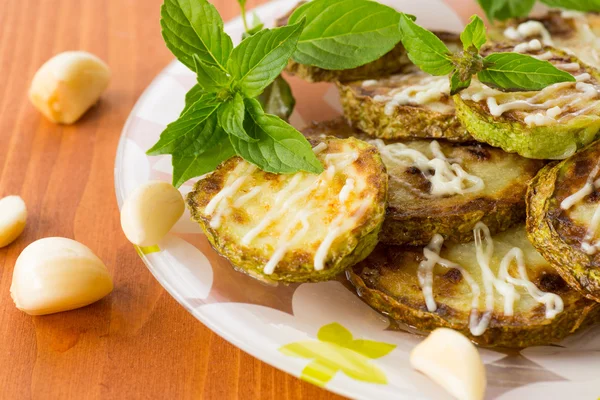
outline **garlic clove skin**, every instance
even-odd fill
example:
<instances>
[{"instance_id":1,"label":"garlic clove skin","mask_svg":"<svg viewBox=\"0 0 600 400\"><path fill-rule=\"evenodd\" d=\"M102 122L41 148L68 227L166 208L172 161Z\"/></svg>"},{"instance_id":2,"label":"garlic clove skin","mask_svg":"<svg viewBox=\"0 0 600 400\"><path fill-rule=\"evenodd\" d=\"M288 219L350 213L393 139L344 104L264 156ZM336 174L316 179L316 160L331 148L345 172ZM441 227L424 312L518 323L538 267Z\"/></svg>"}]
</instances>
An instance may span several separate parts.
<instances>
[{"instance_id":1,"label":"garlic clove skin","mask_svg":"<svg viewBox=\"0 0 600 400\"><path fill-rule=\"evenodd\" d=\"M0 199L0 248L6 247L19 237L25 228L27 217L27 211L25 203L19 196L8 196Z\"/></svg>"},{"instance_id":2,"label":"garlic clove skin","mask_svg":"<svg viewBox=\"0 0 600 400\"><path fill-rule=\"evenodd\" d=\"M32 243L23 250L15 264L10 292L17 308L30 315L44 315L66 311L86 306L99 300L109 294L113 288L112 279L105 265L88 247L74 240L58 237L51 237L38 240Z\"/></svg>"},{"instance_id":3,"label":"garlic clove skin","mask_svg":"<svg viewBox=\"0 0 600 400\"><path fill-rule=\"evenodd\" d=\"M121 211L121 222L122 228L128 240L133 244L144 247L156 245L171 229L183 214L185 209L184 201L180 192L169 183L160 181L150 181L136 188L126 200Z\"/></svg>"},{"instance_id":4,"label":"garlic clove skin","mask_svg":"<svg viewBox=\"0 0 600 400\"><path fill-rule=\"evenodd\" d=\"M478 351L471 341L459 332L445 328L440 328L435 330L423 341L414 348L410 356L410 364L417 370L426 375L445 389L454 397L460 400L482 400L485 394L486 382L486 375L485 368Z\"/></svg>"},{"instance_id":5,"label":"garlic clove skin","mask_svg":"<svg viewBox=\"0 0 600 400\"><path fill-rule=\"evenodd\" d=\"M29 92L29 97L34 106L52 122L66 124L71 124L77 121L89 108L95 104L104 90L108 87L110 80L110 71L107 65L100 59L94 55L83 51L67 51L59 54L50 59L38 70L33 79Z\"/></svg>"}]
</instances>

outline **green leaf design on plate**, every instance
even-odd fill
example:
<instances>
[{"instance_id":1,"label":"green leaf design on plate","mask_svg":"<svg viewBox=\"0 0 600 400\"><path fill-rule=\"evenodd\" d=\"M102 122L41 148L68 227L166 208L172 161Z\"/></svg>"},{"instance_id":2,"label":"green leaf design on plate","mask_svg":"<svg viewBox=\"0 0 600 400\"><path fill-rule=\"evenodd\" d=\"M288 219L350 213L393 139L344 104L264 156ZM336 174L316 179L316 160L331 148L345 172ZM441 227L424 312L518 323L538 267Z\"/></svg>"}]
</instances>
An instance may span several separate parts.
<instances>
[{"instance_id":1,"label":"green leaf design on plate","mask_svg":"<svg viewBox=\"0 0 600 400\"><path fill-rule=\"evenodd\" d=\"M387 384L387 378L384 372L370 360L388 355L396 346L392 344L362 339L354 339L350 331L338 323L331 323L320 328L317 337L318 341L304 341L292 343L281 347L279 351L286 355L293 357L298 357L313 360L302 370L301 379L322 387L328 383L337 373L341 372L353 379L365 382L380 384Z\"/></svg>"},{"instance_id":2,"label":"green leaf design on plate","mask_svg":"<svg viewBox=\"0 0 600 400\"><path fill-rule=\"evenodd\" d=\"M143 258L144 255L146 255L157 252L160 252L161 250L158 245L153 245L155 246L145 246L147 247L134 246L135 249L139 256Z\"/></svg>"}]
</instances>

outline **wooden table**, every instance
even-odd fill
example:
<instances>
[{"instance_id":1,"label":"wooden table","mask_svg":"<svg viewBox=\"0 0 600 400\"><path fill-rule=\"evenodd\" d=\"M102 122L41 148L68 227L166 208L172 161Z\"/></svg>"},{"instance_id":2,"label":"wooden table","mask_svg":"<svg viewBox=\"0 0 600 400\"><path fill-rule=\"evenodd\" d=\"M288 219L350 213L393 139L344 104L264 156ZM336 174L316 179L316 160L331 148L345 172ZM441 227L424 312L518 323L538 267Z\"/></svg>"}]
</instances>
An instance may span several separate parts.
<instances>
[{"instance_id":1,"label":"wooden table","mask_svg":"<svg viewBox=\"0 0 600 400\"><path fill-rule=\"evenodd\" d=\"M26 231L16 242L0 251L0 399L58 399L202 398L211 399L332 399L338 397L277 370L239 350L202 325L173 300L149 273L121 231L113 181L113 165L120 132L133 104L153 78L172 58L160 37L159 16L161 0L0 0L0 196L20 194L27 203L29 215ZM14 263L21 250L34 240L50 236L64 236L85 243L106 263L114 278L115 290L109 297L85 309L44 317L31 317L15 309L9 293ZM59 126L46 121L28 102L27 93L31 78L42 63L58 52L76 49L88 50L104 59L112 69L113 79L100 104L74 126ZM212 0L227 21L239 12L235 0ZM249 1L250 8L266 1Z\"/></svg>"}]
</instances>

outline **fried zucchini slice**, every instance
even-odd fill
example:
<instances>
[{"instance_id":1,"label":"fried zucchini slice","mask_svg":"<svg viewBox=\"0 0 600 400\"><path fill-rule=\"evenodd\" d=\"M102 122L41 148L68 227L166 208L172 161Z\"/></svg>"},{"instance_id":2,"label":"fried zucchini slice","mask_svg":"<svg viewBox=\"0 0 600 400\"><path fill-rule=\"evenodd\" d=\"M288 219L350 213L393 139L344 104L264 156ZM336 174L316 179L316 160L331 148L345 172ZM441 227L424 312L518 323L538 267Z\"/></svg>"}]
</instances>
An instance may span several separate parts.
<instances>
[{"instance_id":1,"label":"fried zucchini slice","mask_svg":"<svg viewBox=\"0 0 600 400\"><path fill-rule=\"evenodd\" d=\"M525 195L528 183L543 165L542 161L526 159L489 146L474 142L458 144L442 141L424 140L386 141L371 138L355 130L341 119L314 124L303 131L306 136L316 138L329 135L343 138L354 136L370 142L379 148L389 176L388 208L379 241L390 244L426 245L436 233L453 242L467 242L473 240L472 230L478 222L484 222L493 233L500 232L525 219ZM439 173L448 172L443 165L452 170L450 175L443 175L449 180L453 178L452 183L445 184L434 177L436 163L442 164L437 167ZM464 173L462 182L457 175L458 167L451 168L453 164L458 164ZM463 190L457 190L457 184L463 184ZM476 191L476 184L482 189ZM467 179L470 174L471 182Z\"/></svg>"},{"instance_id":2,"label":"fried zucchini slice","mask_svg":"<svg viewBox=\"0 0 600 400\"><path fill-rule=\"evenodd\" d=\"M529 237L533 244L544 257L555 265L556 269L569 284L591 299L600 301L600 257L599 248L600 230L598 226L600 219L600 142L596 142L566 160L554 165L549 165L542 169L532 182L528 194L528 209L527 228Z\"/></svg>"},{"instance_id":3,"label":"fried zucchini slice","mask_svg":"<svg viewBox=\"0 0 600 400\"><path fill-rule=\"evenodd\" d=\"M404 73L377 80L356 81L347 84L337 83L345 116L352 125L372 136L386 139L421 138L445 139L458 142L473 141L473 138L462 125L456 116L454 102L450 96L449 80L447 76L432 76L413 67Z\"/></svg>"},{"instance_id":4,"label":"fried zucchini slice","mask_svg":"<svg viewBox=\"0 0 600 400\"><path fill-rule=\"evenodd\" d=\"M359 67L345 70L327 70L315 66L300 64L291 59L290 60L287 67L287 72L309 82L337 82L335 81L347 82L376 77L381 77L400 72L407 66L412 65L401 42L400 42L389 52L380 58L376 60ZM460 41L459 36L453 33L447 32L433 32L449 46L458 48ZM276 26L283 26L287 24L290 17L296 9L306 2L302 1L286 14L276 20Z\"/></svg>"},{"instance_id":5,"label":"fried zucchini slice","mask_svg":"<svg viewBox=\"0 0 600 400\"><path fill-rule=\"evenodd\" d=\"M562 12L557 10L551 10L546 15L535 18L523 18L513 19L497 24L488 31L491 40L498 42L521 42L525 40L539 39L544 44L551 45L560 49L569 51L586 63L596 68L600 68L600 47L597 39L600 34L600 14L594 13Z\"/></svg>"},{"instance_id":6,"label":"fried zucchini slice","mask_svg":"<svg viewBox=\"0 0 600 400\"><path fill-rule=\"evenodd\" d=\"M310 282L330 279L348 267L365 258L374 248L384 219L387 189L387 174L376 147L353 138L345 139L328 138L314 144L314 151L326 169L321 175L315 175L302 172L290 175L280 175L264 172L238 157L226 161L213 173L197 182L193 191L187 196L187 203L194 220L200 224L216 251L231 261L235 268L262 280L289 282Z\"/></svg>"},{"instance_id":7,"label":"fried zucchini slice","mask_svg":"<svg viewBox=\"0 0 600 400\"><path fill-rule=\"evenodd\" d=\"M528 242L523 224L491 238L483 225L478 225L474 233L482 240L466 244L442 245L442 241L435 239L426 248L379 245L367 259L348 270L347 275L361 297L375 309L396 320L424 332L429 332L439 327L447 327L459 331L477 343L486 346L516 348L548 344L561 339L583 326L600 320L600 304L590 301L568 286L552 266Z\"/></svg>"},{"instance_id":8,"label":"fried zucchini slice","mask_svg":"<svg viewBox=\"0 0 600 400\"><path fill-rule=\"evenodd\" d=\"M454 97L458 117L469 132L475 139L503 149L508 152L515 152L527 158L542 159L565 159L596 139L600 128L600 72L563 51L541 45L539 41L535 41L517 50L548 61L575 76L578 82L569 82L552 85L540 91L526 92L502 92L488 87L475 80L470 87ZM506 43L487 48L486 52L502 52L515 51L515 47Z\"/></svg>"}]
</instances>

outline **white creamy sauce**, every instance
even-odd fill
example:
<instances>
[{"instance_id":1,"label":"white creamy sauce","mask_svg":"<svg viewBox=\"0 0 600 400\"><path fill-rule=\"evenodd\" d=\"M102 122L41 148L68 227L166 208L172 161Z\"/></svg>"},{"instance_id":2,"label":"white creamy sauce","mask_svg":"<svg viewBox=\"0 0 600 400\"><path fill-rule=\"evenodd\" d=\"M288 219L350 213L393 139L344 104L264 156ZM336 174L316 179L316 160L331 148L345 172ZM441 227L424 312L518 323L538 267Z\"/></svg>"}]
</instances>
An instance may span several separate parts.
<instances>
[{"instance_id":1,"label":"white creamy sauce","mask_svg":"<svg viewBox=\"0 0 600 400\"><path fill-rule=\"evenodd\" d=\"M479 83L479 89L474 84L472 89L467 89L461 93L461 98L477 102L485 100L491 115L497 117L502 116L505 112L516 111L532 112L538 110L543 112L531 113L524 117L524 122L529 126L544 126L556 124L564 117L568 115L584 115L592 108L598 106L598 101L591 102L590 106L573 113L563 113L563 107L575 105L583 101L595 100L600 95L598 85L590 82L592 78L589 73L583 73L575 76L577 82L565 82L552 85L545 88L529 98L509 101L499 104L498 99L506 95L501 92ZM574 71L579 64L574 63L556 65ZM575 92L561 95L558 91L574 86Z\"/></svg>"},{"instance_id":2,"label":"white creamy sauce","mask_svg":"<svg viewBox=\"0 0 600 400\"><path fill-rule=\"evenodd\" d=\"M600 161L589 175L585 185L578 191L564 199L561 203L561 209L568 210L585 199L585 198L593 193L595 189L600 189L600 179L595 179L600 171ZM600 241L592 242L600 226L600 206L598 206L593 215L587 232L581 247L584 252L589 255L595 255L600 249Z\"/></svg>"},{"instance_id":3,"label":"white creamy sauce","mask_svg":"<svg viewBox=\"0 0 600 400\"><path fill-rule=\"evenodd\" d=\"M392 115L395 110L398 106L409 105L416 106L428 104L435 105L434 109L441 112L447 112L453 108L449 105L439 103L443 98L450 95L450 87L448 78L445 76L427 76L422 79L421 84L407 86L391 90L387 95L376 95L373 99L378 102L386 103L384 109L385 115ZM411 76L409 74L405 77L399 78L400 82L405 80Z\"/></svg>"},{"instance_id":4,"label":"white creamy sauce","mask_svg":"<svg viewBox=\"0 0 600 400\"><path fill-rule=\"evenodd\" d=\"M516 27L511 27L507 28L504 32L504 36L511 40L523 40L528 39L532 37L540 37L544 45L554 45L550 34L541 22L537 21L528 21L523 23L522 23Z\"/></svg>"},{"instance_id":5,"label":"white creamy sauce","mask_svg":"<svg viewBox=\"0 0 600 400\"><path fill-rule=\"evenodd\" d=\"M370 87L375 85L379 82L376 80L366 80L362 82L362 87Z\"/></svg>"},{"instance_id":6,"label":"white creamy sauce","mask_svg":"<svg viewBox=\"0 0 600 400\"><path fill-rule=\"evenodd\" d=\"M493 272L490 266L494 252L494 243L489 230L485 224L479 222L474 230L476 258L480 268L485 292L485 310L481 316L479 309L479 301L481 293L481 289L468 272L459 265L441 257L440 253L444 239L439 235L435 235L429 245L424 248L424 260L420 264L418 270L418 278L429 312L436 312L437 306L434 298L433 281L433 269L437 265L450 269L454 268L460 271L463 277L470 287L472 294L472 308L469 323L470 332L475 336L480 336L486 331L493 315L496 291L504 298L504 316L514 316L514 303L520 297L516 290L517 286L525 288L530 296L539 303L546 305L545 317L550 320L563 311L564 307L562 298L556 294L542 291L529 280L522 250L516 246L507 252L500 263L497 277ZM512 277L508 269L514 260L517 266L518 277Z\"/></svg>"},{"instance_id":7,"label":"white creamy sauce","mask_svg":"<svg viewBox=\"0 0 600 400\"><path fill-rule=\"evenodd\" d=\"M517 53L526 53L532 51L538 51L542 49L542 43L537 39L533 39L533 40L519 44L515 46L514 51Z\"/></svg>"},{"instance_id":8,"label":"white creamy sauce","mask_svg":"<svg viewBox=\"0 0 600 400\"><path fill-rule=\"evenodd\" d=\"M474 175L468 173L457 163L451 163L443 153L437 141L430 142L430 149L435 158L430 158L418 150L412 149L401 143L394 143L386 145L381 139L376 139L369 142L373 144L379 149L385 165L409 165L414 166L421 171L426 178L431 184L431 194L435 196L439 196L471 193L480 191L484 189L485 185L482 179Z\"/></svg>"},{"instance_id":9,"label":"white creamy sauce","mask_svg":"<svg viewBox=\"0 0 600 400\"><path fill-rule=\"evenodd\" d=\"M285 215L288 222L283 229L273 253L263 269L265 274L272 274L289 249L297 245L307 234L310 228L309 219L318 209L318 205L311 199L320 190L326 190L326 183L332 179L338 171L342 171L357 160L359 155L356 151L346 153L332 153L324 156L326 171L317 176L301 173L296 173L276 195L267 214L250 230L243 236L241 243L247 247L275 221L280 219ZM241 163L236 168L220 192L215 195L205 208L205 213L211 217L210 226L215 229L219 228L223 217L231 214L234 208L239 208L258 195L263 190L262 186L257 186L233 200L246 180L257 168L253 165ZM365 199L350 216L347 203L356 188L355 179L348 178L338 194L340 210L315 254L314 265L315 270L323 270L330 249L335 240L356 225L371 205L371 199ZM313 148L316 155L327 149L327 144L321 143ZM301 208L292 215L288 215L293 208ZM300 184L304 185L304 189L298 190Z\"/></svg>"},{"instance_id":10,"label":"white creamy sauce","mask_svg":"<svg viewBox=\"0 0 600 400\"><path fill-rule=\"evenodd\" d=\"M436 264L448 269L455 269L459 270L464 278L470 286L473 294L472 306L473 310L477 310L479 303L480 290L479 286L468 272L460 265L452 262L441 257L440 253L444 240L440 234L435 234L428 246L424 248L424 254L425 260L420 263L418 271L418 279L424 295L428 311L433 312L437 311L437 305L433 296L433 270Z\"/></svg>"},{"instance_id":11,"label":"white creamy sauce","mask_svg":"<svg viewBox=\"0 0 600 400\"><path fill-rule=\"evenodd\" d=\"M228 207L231 199L238 191L245 181L257 168L256 166L249 164L245 168L244 172L232 183L230 185L226 184L222 190L210 201L205 210L206 214L213 216L210 222L210 226L215 229L220 228L222 217L231 212L231 208ZM240 164L235 168L243 168L245 164Z\"/></svg>"}]
</instances>

